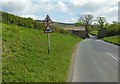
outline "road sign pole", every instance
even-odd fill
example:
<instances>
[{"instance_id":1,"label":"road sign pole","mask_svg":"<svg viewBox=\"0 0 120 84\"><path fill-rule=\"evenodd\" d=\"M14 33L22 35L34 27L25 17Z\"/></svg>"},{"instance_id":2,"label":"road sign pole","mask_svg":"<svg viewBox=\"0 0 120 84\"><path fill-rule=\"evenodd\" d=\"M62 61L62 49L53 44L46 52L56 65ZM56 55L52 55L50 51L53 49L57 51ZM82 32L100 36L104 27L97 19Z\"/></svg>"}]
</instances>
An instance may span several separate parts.
<instances>
[{"instance_id":1,"label":"road sign pole","mask_svg":"<svg viewBox=\"0 0 120 84\"><path fill-rule=\"evenodd\" d=\"M50 33L47 33L48 37L48 53L50 53Z\"/></svg>"},{"instance_id":2,"label":"road sign pole","mask_svg":"<svg viewBox=\"0 0 120 84\"><path fill-rule=\"evenodd\" d=\"M48 25L46 27L44 31L46 34L47 32L48 45L48 53L50 53L50 33L54 32L53 31L53 30L50 26L50 25L48 24L53 23L50 17L49 18L48 14L43 22L43 23Z\"/></svg>"}]
</instances>

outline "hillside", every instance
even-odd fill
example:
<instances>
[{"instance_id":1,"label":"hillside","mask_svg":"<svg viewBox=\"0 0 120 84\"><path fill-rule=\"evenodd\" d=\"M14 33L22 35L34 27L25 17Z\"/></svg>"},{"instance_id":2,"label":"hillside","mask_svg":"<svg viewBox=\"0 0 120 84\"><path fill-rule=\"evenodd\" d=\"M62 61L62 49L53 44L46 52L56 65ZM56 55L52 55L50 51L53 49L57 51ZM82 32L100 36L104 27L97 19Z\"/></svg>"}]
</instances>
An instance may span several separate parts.
<instances>
[{"instance_id":1,"label":"hillside","mask_svg":"<svg viewBox=\"0 0 120 84\"><path fill-rule=\"evenodd\" d=\"M73 23L67 23L57 22L53 21L53 25L55 26L64 27L75 27L75 24ZM35 20L35 21L40 23L44 21L42 20Z\"/></svg>"},{"instance_id":2,"label":"hillside","mask_svg":"<svg viewBox=\"0 0 120 84\"><path fill-rule=\"evenodd\" d=\"M2 14L2 22L9 24L18 25L19 26L31 28L38 29L42 29L45 25L43 23L39 22L39 23L35 21L31 18L30 17L26 18L21 17L16 15L11 14L6 12L0 11L0 14Z\"/></svg>"},{"instance_id":3,"label":"hillside","mask_svg":"<svg viewBox=\"0 0 120 84\"><path fill-rule=\"evenodd\" d=\"M3 82L65 82L67 78L68 70L69 70L70 62L72 54L75 44L81 40L80 38L72 36L69 34L65 34L57 33L55 32L51 34L51 54L48 54L47 51L47 36L42 30L38 30L31 28L27 28L19 26L3 23L2 26L2 43L3 41L2 48L2 68Z\"/></svg>"}]
</instances>

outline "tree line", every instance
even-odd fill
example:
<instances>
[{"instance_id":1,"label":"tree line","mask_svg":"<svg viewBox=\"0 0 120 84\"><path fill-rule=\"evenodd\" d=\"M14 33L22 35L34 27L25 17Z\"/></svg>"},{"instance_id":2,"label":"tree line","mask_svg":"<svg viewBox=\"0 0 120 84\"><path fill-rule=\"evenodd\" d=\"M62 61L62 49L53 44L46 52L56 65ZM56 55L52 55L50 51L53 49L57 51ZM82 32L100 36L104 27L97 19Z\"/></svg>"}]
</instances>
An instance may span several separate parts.
<instances>
[{"instance_id":1,"label":"tree line","mask_svg":"<svg viewBox=\"0 0 120 84\"><path fill-rule=\"evenodd\" d=\"M90 30L95 30L93 29L97 30L100 30L104 28L108 29L107 30L107 36L111 36L120 35L120 22L116 21L113 21L111 24L107 22L105 17L100 16L95 18L94 17L92 14L83 14L85 15L81 15L77 16L80 17L77 19L79 19L77 23L75 23L75 26L84 26L86 30L87 34L87 36L86 36L87 38Z\"/></svg>"},{"instance_id":2,"label":"tree line","mask_svg":"<svg viewBox=\"0 0 120 84\"><path fill-rule=\"evenodd\" d=\"M2 15L2 22L10 24L17 25L24 27L32 28L37 29L43 29L45 25L42 23L36 21L29 17L30 18L24 18L11 14L4 12L0 11L0 12Z\"/></svg>"}]
</instances>

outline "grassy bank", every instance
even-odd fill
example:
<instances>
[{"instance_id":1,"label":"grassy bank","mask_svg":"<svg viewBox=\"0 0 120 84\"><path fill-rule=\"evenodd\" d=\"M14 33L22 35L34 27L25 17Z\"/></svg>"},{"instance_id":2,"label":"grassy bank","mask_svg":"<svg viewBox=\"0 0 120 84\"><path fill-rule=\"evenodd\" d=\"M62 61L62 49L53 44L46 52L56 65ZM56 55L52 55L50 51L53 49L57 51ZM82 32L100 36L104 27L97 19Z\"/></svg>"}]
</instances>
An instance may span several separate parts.
<instances>
[{"instance_id":1,"label":"grassy bank","mask_svg":"<svg viewBox=\"0 0 120 84\"><path fill-rule=\"evenodd\" d=\"M102 40L112 43L118 45L120 45L120 42L117 40L120 38L120 34L119 36L114 36L102 38Z\"/></svg>"},{"instance_id":2,"label":"grassy bank","mask_svg":"<svg viewBox=\"0 0 120 84\"><path fill-rule=\"evenodd\" d=\"M3 42L2 47L3 48L2 53L2 69L3 81L8 82L50 82L62 82L66 81L67 77L68 70L70 65L71 56L72 54L73 48L77 42L79 42L81 39L77 37L74 37L69 34L65 34L55 33L55 32L51 34L51 54L48 54L47 51L47 36L43 31L30 28L24 28L19 26L4 24L3 22L2 27L2 38Z\"/></svg>"}]
</instances>

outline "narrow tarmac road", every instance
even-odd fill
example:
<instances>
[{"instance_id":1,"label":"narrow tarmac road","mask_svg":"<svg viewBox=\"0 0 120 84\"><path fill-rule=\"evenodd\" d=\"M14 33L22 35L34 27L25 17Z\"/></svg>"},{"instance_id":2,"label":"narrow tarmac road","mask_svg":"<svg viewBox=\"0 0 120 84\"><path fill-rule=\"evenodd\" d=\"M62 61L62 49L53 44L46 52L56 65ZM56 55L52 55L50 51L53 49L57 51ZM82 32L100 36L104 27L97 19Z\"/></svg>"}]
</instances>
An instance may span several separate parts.
<instances>
[{"instance_id":1,"label":"narrow tarmac road","mask_svg":"<svg viewBox=\"0 0 120 84\"><path fill-rule=\"evenodd\" d=\"M75 59L75 63L73 69L71 81L74 82L118 82L118 60L119 62L118 57L118 46L116 45L111 44L98 39L95 38L97 37L91 36L92 37L81 42L78 49L76 58Z\"/></svg>"}]
</instances>

